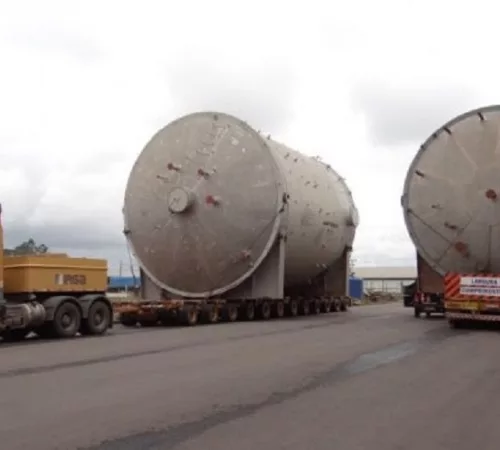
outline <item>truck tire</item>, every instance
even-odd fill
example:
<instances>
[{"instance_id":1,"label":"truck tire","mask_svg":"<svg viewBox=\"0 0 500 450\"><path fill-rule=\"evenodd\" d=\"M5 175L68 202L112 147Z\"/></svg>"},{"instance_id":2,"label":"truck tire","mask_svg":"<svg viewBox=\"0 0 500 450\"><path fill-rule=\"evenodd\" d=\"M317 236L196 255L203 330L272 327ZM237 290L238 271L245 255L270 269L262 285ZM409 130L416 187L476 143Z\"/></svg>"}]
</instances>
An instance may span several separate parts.
<instances>
[{"instance_id":1,"label":"truck tire","mask_svg":"<svg viewBox=\"0 0 500 450\"><path fill-rule=\"evenodd\" d=\"M179 316L181 324L188 326L193 326L197 324L199 315L197 310L193 307L187 307L179 312Z\"/></svg>"},{"instance_id":2,"label":"truck tire","mask_svg":"<svg viewBox=\"0 0 500 450\"><path fill-rule=\"evenodd\" d=\"M321 313L321 303L319 299L315 299L312 303L311 301L312 311L312 313L317 315Z\"/></svg>"},{"instance_id":3,"label":"truck tire","mask_svg":"<svg viewBox=\"0 0 500 450\"><path fill-rule=\"evenodd\" d=\"M6 330L0 333L0 337L2 338L3 342L9 342L9 343L22 341L29 334L31 330L27 329L14 329L10 330Z\"/></svg>"},{"instance_id":4,"label":"truck tire","mask_svg":"<svg viewBox=\"0 0 500 450\"><path fill-rule=\"evenodd\" d=\"M241 308L242 318L243 316L244 320L248 320L249 321L254 320L255 316L255 305L251 302L246 302Z\"/></svg>"},{"instance_id":5,"label":"truck tire","mask_svg":"<svg viewBox=\"0 0 500 450\"><path fill-rule=\"evenodd\" d=\"M270 319L271 315L271 307L269 303L270 302L264 301L259 305L259 318L265 320L266 320Z\"/></svg>"},{"instance_id":6,"label":"truck tire","mask_svg":"<svg viewBox=\"0 0 500 450\"><path fill-rule=\"evenodd\" d=\"M290 300L287 306L287 314L292 317L296 317L298 315L299 311L299 302L295 299L290 299Z\"/></svg>"},{"instance_id":7,"label":"truck tire","mask_svg":"<svg viewBox=\"0 0 500 450\"><path fill-rule=\"evenodd\" d=\"M216 306L214 305L207 305L201 310L200 314L200 318L203 323L213 324L217 322L218 320L218 310Z\"/></svg>"},{"instance_id":8,"label":"truck tire","mask_svg":"<svg viewBox=\"0 0 500 450\"><path fill-rule=\"evenodd\" d=\"M105 333L109 328L111 323L111 313L109 308L107 304L101 300L96 300L89 309L88 313L88 317L83 321L82 326L82 333L88 335L101 335Z\"/></svg>"},{"instance_id":9,"label":"truck tire","mask_svg":"<svg viewBox=\"0 0 500 450\"><path fill-rule=\"evenodd\" d=\"M307 300L301 300L300 305L300 309L299 307L300 314L306 316L310 314L310 302Z\"/></svg>"},{"instance_id":10,"label":"truck tire","mask_svg":"<svg viewBox=\"0 0 500 450\"><path fill-rule=\"evenodd\" d=\"M77 305L70 301L65 301L57 307L52 324L56 337L63 338L67 338L75 336L79 330L81 325L81 313Z\"/></svg>"},{"instance_id":11,"label":"truck tire","mask_svg":"<svg viewBox=\"0 0 500 450\"><path fill-rule=\"evenodd\" d=\"M415 307L414 308L414 316L415 318L419 318L420 317L420 313L421 313L419 308Z\"/></svg>"},{"instance_id":12,"label":"truck tire","mask_svg":"<svg viewBox=\"0 0 500 450\"><path fill-rule=\"evenodd\" d=\"M322 312L327 314L331 312L332 304L330 299L325 299L322 304Z\"/></svg>"},{"instance_id":13,"label":"truck tire","mask_svg":"<svg viewBox=\"0 0 500 450\"><path fill-rule=\"evenodd\" d=\"M223 322L224 321L229 322L233 322L237 320L238 316L238 310L235 304L226 304L223 308L221 312Z\"/></svg>"},{"instance_id":14,"label":"truck tire","mask_svg":"<svg viewBox=\"0 0 500 450\"><path fill-rule=\"evenodd\" d=\"M119 320L119 321L123 326L130 327L134 327L138 324L137 318L135 314L127 313L120 313Z\"/></svg>"},{"instance_id":15,"label":"truck tire","mask_svg":"<svg viewBox=\"0 0 500 450\"><path fill-rule=\"evenodd\" d=\"M277 318L282 318L285 314L285 307L284 302L280 301L279 301L274 305L273 312L273 316Z\"/></svg>"}]
</instances>

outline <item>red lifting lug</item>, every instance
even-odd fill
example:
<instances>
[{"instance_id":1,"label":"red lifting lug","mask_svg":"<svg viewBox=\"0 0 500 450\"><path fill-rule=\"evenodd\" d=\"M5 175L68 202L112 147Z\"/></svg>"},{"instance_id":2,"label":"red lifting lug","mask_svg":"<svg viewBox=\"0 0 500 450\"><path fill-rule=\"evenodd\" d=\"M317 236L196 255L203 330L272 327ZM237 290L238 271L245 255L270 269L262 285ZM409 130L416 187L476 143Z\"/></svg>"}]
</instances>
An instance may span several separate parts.
<instances>
[{"instance_id":1,"label":"red lifting lug","mask_svg":"<svg viewBox=\"0 0 500 450\"><path fill-rule=\"evenodd\" d=\"M211 204L215 206L219 205L220 203L220 198L209 194L209 195L206 196L205 201L207 204Z\"/></svg>"},{"instance_id":2,"label":"red lifting lug","mask_svg":"<svg viewBox=\"0 0 500 450\"><path fill-rule=\"evenodd\" d=\"M488 189L485 193L485 196L489 199L493 201L496 201L497 199L497 195L496 191L492 189Z\"/></svg>"}]
</instances>

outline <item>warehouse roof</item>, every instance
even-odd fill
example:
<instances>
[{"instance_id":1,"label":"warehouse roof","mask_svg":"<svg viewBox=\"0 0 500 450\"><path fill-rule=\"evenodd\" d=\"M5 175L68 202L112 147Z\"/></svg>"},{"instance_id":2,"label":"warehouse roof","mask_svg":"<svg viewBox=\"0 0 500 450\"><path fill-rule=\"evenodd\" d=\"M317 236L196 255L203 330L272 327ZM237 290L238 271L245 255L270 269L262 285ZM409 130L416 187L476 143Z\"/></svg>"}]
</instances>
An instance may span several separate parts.
<instances>
[{"instance_id":1,"label":"warehouse roof","mask_svg":"<svg viewBox=\"0 0 500 450\"><path fill-rule=\"evenodd\" d=\"M375 267L356 267L354 270L354 276L365 279L412 279L417 277L417 272L416 267L408 267L394 266L382 267L379 266Z\"/></svg>"}]
</instances>

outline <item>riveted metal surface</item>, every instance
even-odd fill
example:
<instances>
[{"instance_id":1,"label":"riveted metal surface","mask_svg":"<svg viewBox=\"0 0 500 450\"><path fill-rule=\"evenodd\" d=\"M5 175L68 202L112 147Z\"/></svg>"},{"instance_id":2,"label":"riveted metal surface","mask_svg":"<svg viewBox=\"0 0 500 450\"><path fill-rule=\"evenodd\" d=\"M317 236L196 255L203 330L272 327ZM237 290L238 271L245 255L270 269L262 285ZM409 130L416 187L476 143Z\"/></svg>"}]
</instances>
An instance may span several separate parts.
<instances>
[{"instance_id":1,"label":"riveted metal surface","mask_svg":"<svg viewBox=\"0 0 500 450\"><path fill-rule=\"evenodd\" d=\"M135 163L126 188L124 210L125 232L139 263L147 275L159 286L173 293L188 297L218 295L238 285L251 275L265 258L280 232L287 234L285 274L287 283L304 281L341 256L346 246L352 245L357 221L357 212L346 184L333 170L322 163L266 138L235 117L215 112L202 112L181 117L158 132L146 146Z\"/></svg>"},{"instance_id":2,"label":"riveted metal surface","mask_svg":"<svg viewBox=\"0 0 500 450\"><path fill-rule=\"evenodd\" d=\"M457 117L435 132L423 145L415 157L407 173L402 200L405 220L410 235L420 254L432 268L442 275L448 272L500 271L500 106L490 106L473 110Z\"/></svg>"}]
</instances>

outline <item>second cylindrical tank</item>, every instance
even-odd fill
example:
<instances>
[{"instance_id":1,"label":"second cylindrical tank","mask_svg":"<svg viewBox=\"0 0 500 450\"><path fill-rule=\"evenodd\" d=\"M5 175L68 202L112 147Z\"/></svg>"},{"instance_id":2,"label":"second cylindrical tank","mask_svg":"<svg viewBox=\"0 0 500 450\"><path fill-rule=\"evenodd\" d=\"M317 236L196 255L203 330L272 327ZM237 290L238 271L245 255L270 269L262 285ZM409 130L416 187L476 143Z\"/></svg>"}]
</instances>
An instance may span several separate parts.
<instances>
[{"instance_id":1,"label":"second cylindrical tank","mask_svg":"<svg viewBox=\"0 0 500 450\"><path fill-rule=\"evenodd\" d=\"M421 147L410 166L406 178L402 199L405 220L410 235L420 255L441 275L450 272L500 271L500 106L491 106L472 110L451 120L431 135Z\"/></svg>"},{"instance_id":2,"label":"second cylindrical tank","mask_svg":"<svg viewBox=\"0 0 500 450\"><path fill-rule=\"evenodd\" d=\"M342 178L329 166L263 136L242 121L230 115L213 112L201 112L182 117L170 123L155 135L140 154L131 172L126 189L124 208L125 233L141 267L157 285L170 292L185 297L203 297L219 295L237 286L250 276L264 260L279 236L286 237L285 283L289 285L304 283L341 257L345 249L352 245L358 221L358 214L350 192Z\"/></svg>"}]
</instances>

